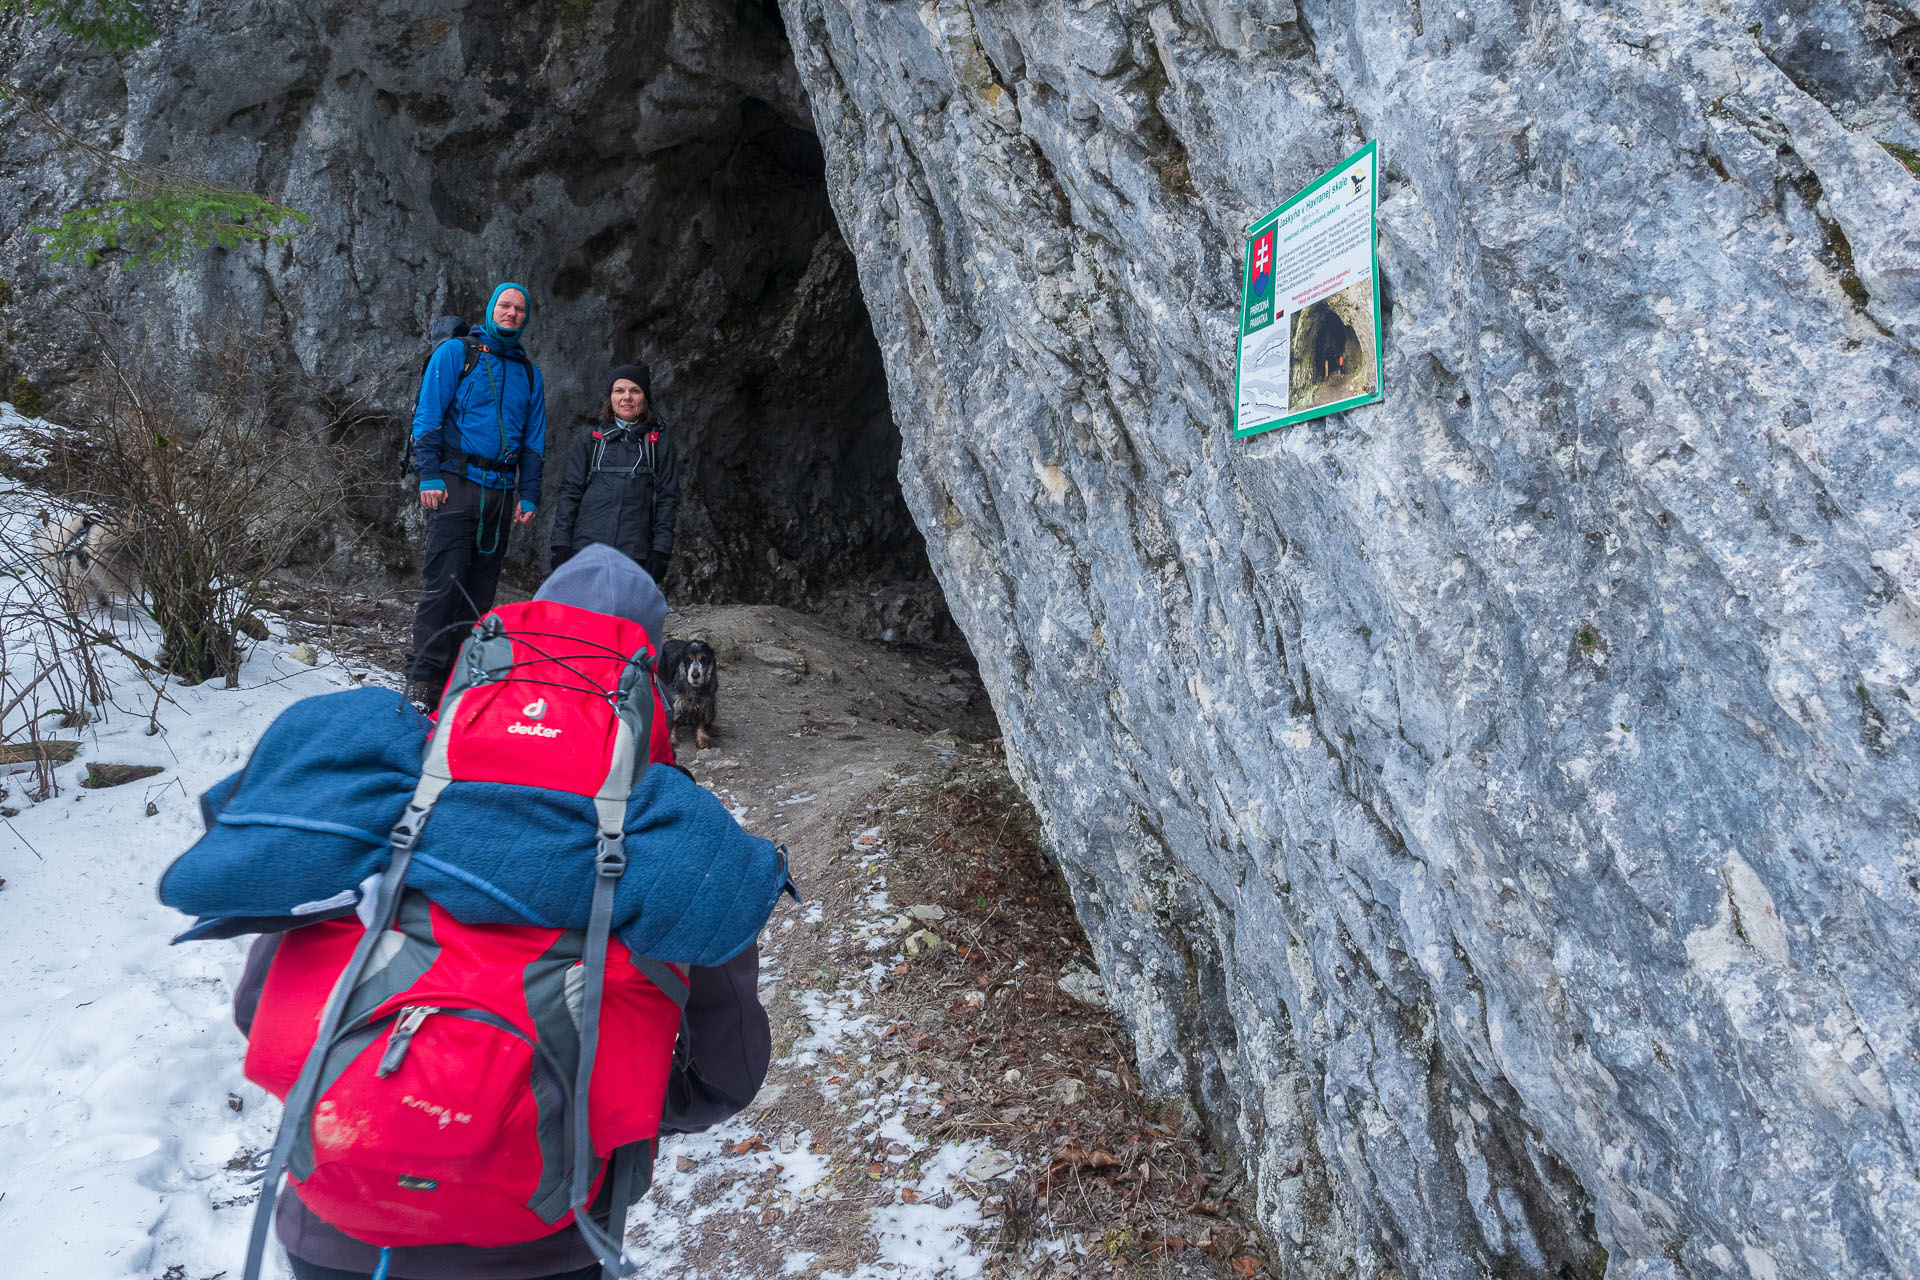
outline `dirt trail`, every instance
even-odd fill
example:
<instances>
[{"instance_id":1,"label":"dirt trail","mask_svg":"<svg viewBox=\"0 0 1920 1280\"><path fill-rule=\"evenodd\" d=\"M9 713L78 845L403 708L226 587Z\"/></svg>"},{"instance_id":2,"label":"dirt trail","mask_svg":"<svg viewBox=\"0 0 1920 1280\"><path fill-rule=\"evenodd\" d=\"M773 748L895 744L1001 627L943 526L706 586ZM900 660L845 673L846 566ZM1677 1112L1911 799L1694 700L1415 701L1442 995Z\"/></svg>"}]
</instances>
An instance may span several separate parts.
<instances>
[{"instance_id":1,"label":"dirt trail","mask_svg":"<svg viewBox=\"0 0 1920 1280\"><path fill-rule=\"evenodd\" d=\"M679 760L752 831L787 844L803 904L782 900L762 938L762 998L773 1026L775 1058L765 1087L747 1111L714 1131L664 1140L652 1189L629 1218L628 1251L649 1279L808 1276L855 1280L907 1277L1249 1277L1271 1274L1237 1202L1238 1178L1213 1161L1191 1107L1150 1104L1140 1093L1123 1027L1108 1008L1065 890L1001 758L989 702L963 649L900 648L846 636L827 619L769 606L686 606L669 615L669 635L713 643L722 680L712 748L695 751L691 730L680 733ZM393 599L330 598L278 601L301 637L391 668L407 610Z\"/></svg>"},{"instance_id":2,"label":"dirt trail","mask_svg":"<svg viewBox=\"0 0 1920 1280\"><path fill-rule=\"evenodd\" d=\"M838 857L865 822L868 797L923 768L942 750L993 735L991 709L963 651L902 650L843 637L810 618L777 607L687 607L672 614L670 632L714 644L721 672L720 709L711 749L697 752L683 730L679 758L755 832L787 844L804 906L783 902L762 940L762 994L774 1031L774 1063L765 1089L744 1115L717 1133L669 1139L662 1145L654 1189L632 1219L630 1243L646 1274L750 1277L857 1272L865 1264L903 1274L976 1274L965 1238L928 1243L931 1232L918 1232L919 1266L881 1256L867 1212L898 1194L865 1177L870 1155L828 1095L842 1095L846 1072L837 1062L859 1046L858 1015L839 994L833 943L847 932L845 872ZM852 1167L874 1185L852 1196L835 1184L835 1173ZM907 1149L906 1133L895 1132L886 1145Z\"/></svg>"},{"instance_id":3,"label":"dirt trail","mask_svg":"<svg viewBox=\"0 0 1920 1280\"><path fill-rule=\"evenodd\" d=\"M702 784L750 808L747 824L757 833L789 843L796 860L796 881L818 871L817 855L831 844L844 810L871 790L881 776L912 758L929 736L942 730L972 742L995 733L990 705L963 649L901 649L845 637L803 614L768 606L693 606L673 611L668 629L675 637L705 639L715 647L721 674L720 708L711 750L694 751L690 730L679 735L680 759Z\"/></svg>"},{"instance_id":4,"label":"dirt trail","mask_svg":"<svg viewBox=\"0 0 1920 1280\"><path fill-rule=\"evenodd\" d=\"M663 1142L653 1190L630 1218L629 1249L648 1277L1265 1275L1189 1109L1154 1110L1140 1099L1117 1022L1105 1009L1067 899L998 756L990 707L963 650L904 650L848 638L819 620L769 606L681 608L669 620L672 635L708 639L719 653L722 688L713 748L697 752L683 731L680 759L755 832L787 843L805 904L782 903L763 938L762 995L774 1028L774 1066L757 1102L727 1126Z\"/></svg>"}]
</instances>

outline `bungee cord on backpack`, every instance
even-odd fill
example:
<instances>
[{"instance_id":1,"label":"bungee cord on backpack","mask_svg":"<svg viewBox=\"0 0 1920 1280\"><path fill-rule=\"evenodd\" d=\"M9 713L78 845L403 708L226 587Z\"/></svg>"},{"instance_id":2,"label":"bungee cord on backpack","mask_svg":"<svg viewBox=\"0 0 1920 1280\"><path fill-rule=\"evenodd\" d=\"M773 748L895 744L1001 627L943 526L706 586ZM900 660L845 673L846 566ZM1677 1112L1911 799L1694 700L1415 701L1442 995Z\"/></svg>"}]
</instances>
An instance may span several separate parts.
<instances>
[{"instance_id":1,"label":"bungee cord on backpack","mask_svg":"<svg viewBox=\"0 0 1920 1280\"><path fill-rule=\"evenodd\" d=\"M574 692L593 694L615 703L619 697L619 689L603 687L577 668L569 665L569 660L605 656L624 661L630 656L610 646L563 633L507 630L503 625L498 634L507 640L518 642L535 656L529 659L517 659L515 663L515 679L523 683L538 684ZM555 663L583 682L578 686L529 677L522 674L523 669L542 661ZM568 640L592 646L592 651L560 655L550 654L529 641L529 637Z\"/></svg>"},{"instance_id":2,"label":"bungee cord on backpack","mask_svg":"<svg viewBox=\"0 0 1920 1280\"><path fill-rule=\"evenodd\" d=\"M584 658L609 657L623 661L629 656L616 648L571 634L536 631L509 630L502 625L493 635L512 642L518 642L534 656L515 660L515 678L525 683L541 685L568 692L585 693L615 703L619 696L619 689L606 687L570 663ZM552 662L580 680L578 685L522 675L522 669L540 662ZM536 639L566 640L591 647L579 653L550 654L530 641ZM436 635L452 631L471 631L489 620L484 618L480 623L455 623L438 629Z\"/></svg>"}]
</instances>

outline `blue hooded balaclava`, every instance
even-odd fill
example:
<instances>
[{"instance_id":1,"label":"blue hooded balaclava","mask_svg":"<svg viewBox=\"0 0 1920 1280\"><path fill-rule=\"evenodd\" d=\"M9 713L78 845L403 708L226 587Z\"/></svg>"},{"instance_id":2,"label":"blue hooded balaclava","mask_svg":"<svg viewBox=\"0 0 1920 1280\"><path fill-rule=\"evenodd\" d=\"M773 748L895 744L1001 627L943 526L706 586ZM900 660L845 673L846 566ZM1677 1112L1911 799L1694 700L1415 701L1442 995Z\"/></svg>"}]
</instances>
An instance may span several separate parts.
<instances>
[{"instance_id":1,"label":"blue hooded balaclava","mask_svg":"<svg viewBox=\"0 0 1920 1280\"><path fill-rule=\"evenodd\" d=\"M578 552L551 573L536 593L535 600L549 600L639 622L656 646L663 643L664 622L668 609L664 596L645 569L609 545L594 542Z\"/></svg>"},{"instance_id":2,"label":"blue hooded balaclava","mask_svg":"<svg viewBox=\"0 0 1920 1280\"><path fill-rule=\"evenodd\" d=\"M519 291L526 302L530 318L531 295L524 285L506 281L495 288L487 304L483 326L487 334L503 347L518 346L519 335L524 328L525 321L520 329L506 330L497 326L493 318L495 308L501 295L508 290Z\"/></svg>"}]
</instances>

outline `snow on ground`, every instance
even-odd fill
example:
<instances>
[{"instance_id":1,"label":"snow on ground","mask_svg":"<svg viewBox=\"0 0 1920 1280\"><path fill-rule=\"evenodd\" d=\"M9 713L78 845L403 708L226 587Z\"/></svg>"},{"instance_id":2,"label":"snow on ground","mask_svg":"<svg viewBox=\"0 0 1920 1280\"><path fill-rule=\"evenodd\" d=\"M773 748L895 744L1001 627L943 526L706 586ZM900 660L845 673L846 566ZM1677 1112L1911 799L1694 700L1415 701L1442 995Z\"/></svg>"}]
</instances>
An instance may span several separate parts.
<instances>
[{"instance_id":1,"label":"snow on ground","mask_svg":"<svg viewBox=\"0 0 1920 1280\"><path fill-rule=\"evenodd\" d=\"M0 1274L11 1280L200 1280L239 1273L256 1190L247 1164L271 1144L279 1106L241 1076L245 1045L227 1005L243 964L247 939L168 945L188 921L155 900L158 876L200 834L197 795L240 766L270 721L295 700L392 677L339 663L323 651L313 667L294 661L282 627L248 654L238 688L168 685L157 734L147 734L152 692L125 657L107 660L120 702L82 730L79 757L57 769L58 796L33 802L30 766L1 766L0 854L0 1046ZM982 1202L1014 1166L979 1140L933 1144L911 1132L906 1119L936 1117L943 1108L934 1082L874 1064L873 1050L886 1031L864 1010L893 956L824 989L793 992L810 1025L781 1065L818 1092L838 1132L796 1131L779 1120L781 1085L771 1085L743 1116L708 1133L666 1140L653 1189L630 1218L630 1252L646 1276L706 1275L712 1255L697 1246L709 1220L754 1209L747 1229L768 1233L781 1260L775 1272L855 1280L979 1276ZM840 1273L783 1237L805 1211L864 1214L871 1260ZM853 847L868 863L867 919L847 922L861 936L898 935L876 827L856 836ZM7 564L27 546L36 496L0 486L0 593L20 589ZM831 1152L847 1138L887 1144L884 1170L854 1196L835 1190ZM83 789L89 763L160 765L160 775L113 789ZM137 653L158 647L137 618L115 624ZM762 983L768 999L781 983L776 929ZM723 788L720 793L743 820L751 808ZM800 790L777 804L804 805L816 796ZM272 1250L267 1276L286 1275ZM20 728L20 710L0 730Z\"/></svg>"},{"instance_id":2,"label":"snow on ground","mask_svg":"<svg viewBox=\"0 0 1920 1280\"><path fill-rule=\"evenodd\" d=\"M11 978L0 994L0 1238L6 1242L5 1274L25 1280L59 1276L81 1280L158 1277L178 1263L190 1279L232 1269L243 1254L254 1189L246 1182L245 1157L269 1145L279 1108L240 1074L245 1042L230 1021L228 1002L245 955L245 939L168 946L187 920L155 900L158 876L200 833L197 794L239 766L272 717L299 698L352 686L346 669L325 661L310 669L285 658L286 642L268 640L248 658L239 688L172 686L159 735L147 736L144 712L115 710L85 730L79 758L58 770L59 796L32 804L23 795L32 774L22 767L0 779L17 814L0 825L0 970ZM145 781L97 792L81 788L89 762L161 765L165 772ZM115 673L137 686L129 663Z\"/></svg>"},{"instance_id":3,"label":"snow on ground","mask_svg":"<svg viewBox=\"0 0 1920 1280\"><path fill-rule=\"evenodd\" d=\"M20 1277L157 1277L177 1263L193 1278L231 1268L243 1253L253 1189L231 1164L270 1144L279 1108L240 1075L245 1042L230 1021L228 1002L245 954L246 940L167 945L187 921L154 899L158 875L200 832L196 795L243 762L246 750L279 711L300 697L350 686L338 666L291 672L271 641L249 660L238 691L210 685L172 691L181 706L163 711L164 733L146 738L144 717L119 713L87 731L80 759L59 769L62 794L6 820L0 844L0 971L13 976L0 996L0 1233L7 1244L7 1274ZM104 792L80 789L88 761L165 765L165 774Z\"/></svg>"},{"instance_id":4,"label":"snow on ground","mask_svg":"<svg viewBox=\"0 0 1920 1280\"><path fill-rule=\"evenodd\" d=\"M325 655L312 667L290 660L287 640L269 637L249 654L237 690L215 682L192 688L169 684L156 735L146 733L153 692L123 656L106 661L120 703L83 730L46 735L81 738L79 756L56 770L59 795L34 803L30 765L0 765L0 819L0 1013L0 1272L12 1280L154 1278L179 1264L188 1280L238 1270L254 1197L243 1159L270 1143L279 1107L241 1076L244 1041L231 1023L228 1002L245 954L246 940L168 945L188 921L155 898L158 876L199 834L198 794L240 765L267 724L294 700L353 686L349 671ZM0 491L0 574L30 545L35 496L18 490ZM139 782L97 791L81 787L90 763L158 765L163 772ZM136 652L158 647L139 619L114 624ZM17 649L4 656L19 675L33 660ZM0 594L22 589L17 577L0 575ZM24 706L0 728L18 730Z\"/></svg>"}]
</instances>

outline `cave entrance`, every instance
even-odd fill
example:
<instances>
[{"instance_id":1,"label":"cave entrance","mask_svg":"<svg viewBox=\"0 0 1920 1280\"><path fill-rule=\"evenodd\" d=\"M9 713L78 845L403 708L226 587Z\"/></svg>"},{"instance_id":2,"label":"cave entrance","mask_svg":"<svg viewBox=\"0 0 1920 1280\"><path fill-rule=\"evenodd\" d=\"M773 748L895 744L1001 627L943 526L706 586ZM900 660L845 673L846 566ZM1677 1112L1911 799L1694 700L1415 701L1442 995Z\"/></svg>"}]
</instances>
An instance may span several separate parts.
<instances>
[{"instance_id":1,"label":"cave entrance","mask_svg":"<svg viewBox=\"0 0 1920 1280\"><path fill-rule=\"evenodd\" d=\"M1363 315L1342 315L1343 306L1352 311L1357 305L1344 293L1312 304L1294 313L1291 323L1290 409L1297 411L1343 400L1363 393L1372 383L1367 344L1362 341L1358 324L1365 322Z\"/></svg>"},{"instance_id":2,"label":"cave entrance","mask_svg":"<svg viewBox=\"0 0 1920 1280\"><path fill-rule=\"evenodd\" d=\"M690 602L779 604L827 614L864 635L893 640L947 640L953 627L898 481L901 439L890 409L885 371L854 265L828 201L824 160L775 4L716 5L709 38L726 49L697 75L685 58L669 61L667 33L637 15L622 57L636 69L635 109L579 166L573 197L615 210L557 266L557 295L601 325L609 364L637 356L653 367L654 400L679 450L684 493L669 587L672 597Z\"/></svg>"},{"instance_id":3,"label":"cave entrance","mask_svg":"<svg viewBox=\"0 0 1920 1280\"><path fill-rule=\"evenodd\" d=\"M1309 308L1311 325L1312 375L1315 383L1324 383L1347 374L1350 358L1357 372L1360 347L1359 338L1351 326L1337 316L1326 302L1321 301Z\"/></svg>"}]
</instances>

